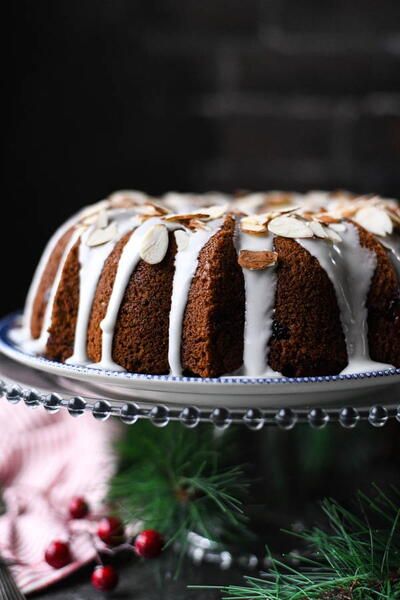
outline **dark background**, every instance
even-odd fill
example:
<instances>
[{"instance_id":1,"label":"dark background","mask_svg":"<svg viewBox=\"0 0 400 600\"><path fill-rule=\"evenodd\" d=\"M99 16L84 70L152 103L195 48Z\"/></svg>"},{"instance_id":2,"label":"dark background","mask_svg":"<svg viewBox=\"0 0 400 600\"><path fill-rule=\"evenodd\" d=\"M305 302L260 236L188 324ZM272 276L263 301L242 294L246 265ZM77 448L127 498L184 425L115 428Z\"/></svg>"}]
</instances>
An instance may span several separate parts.
<instances>
[{"instance_id":1,"label":"dark background","mask_svg":"<svg viewBox=\"0 0 400 600\"><path fill-rule=\"evenodd\" d=\"M189 191L277 188L295 189L347 187L359 192L400 193L400 8L399 0L193 0L56 0L9 2L5 12L7 78L4 96L7 106L2 138L5 152L1 247L3 292L0 306L2 314L21 306L40 251L55 226L80 206L97 200L117 188L140 188L156 194L169 189Z\"/></svg>"}]
</instances>

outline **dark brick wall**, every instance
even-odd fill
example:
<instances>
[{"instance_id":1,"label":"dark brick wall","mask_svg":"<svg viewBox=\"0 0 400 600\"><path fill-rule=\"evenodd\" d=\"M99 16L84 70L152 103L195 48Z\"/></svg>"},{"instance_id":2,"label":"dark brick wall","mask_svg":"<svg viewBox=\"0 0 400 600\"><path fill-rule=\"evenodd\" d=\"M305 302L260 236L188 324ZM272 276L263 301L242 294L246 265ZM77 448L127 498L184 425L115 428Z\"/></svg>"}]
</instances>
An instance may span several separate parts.
<instances>
[{"instance_id":1,"label":"dark brick wall","mask_svg":"<svg viewBox=\"0 0 400 600\"><path fill-rule=\"evenodd\" d=\"M7 49L5 60L7 109L2 138L5 147L3 219L10 223L18 222L18 233L9 226L1 239L3 257L14 240L23 238L27 253L25 261L18 263L19 277L16 294L3 299L8 308L20 304L41 248L56 224L79 206L99 198L116 188L137 187L156 193L172 188L181 190L281 188L296 189L345 187L361 192L375 191L400 196L400 4L398 0L191 0L43 0L8 2L5 17ZM7 262L3 264L3 273L16 274Z\"/></svg>"}]
</instances>

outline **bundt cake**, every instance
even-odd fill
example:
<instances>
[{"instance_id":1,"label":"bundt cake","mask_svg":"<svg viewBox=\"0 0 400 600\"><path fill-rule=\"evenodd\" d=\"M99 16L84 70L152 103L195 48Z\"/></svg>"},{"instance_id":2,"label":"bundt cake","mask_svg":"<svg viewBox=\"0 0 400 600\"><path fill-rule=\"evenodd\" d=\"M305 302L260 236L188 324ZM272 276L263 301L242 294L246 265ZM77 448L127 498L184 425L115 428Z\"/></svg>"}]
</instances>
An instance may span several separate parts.
<instances>
[{"instance_id":1,"label":"bundt cake","mask_svg":"<svg viewBox=\"0 0 400 600\"><path fill-rule=\"evenodd\" d=\"M171 193L157 200L138 192L117 192L107 199L82 210L56 232L46 247L29 291L22 324L23 349L52 360L107 369L152 374L192 375L211 378L231 373L254 377L282 375L292 377L326 375L400 367L400 207L396 201L377 197L357 197L346 192L297 194L280 192L241 194L231 197L218 194L192 195Z\"/></svg>"}]
</instances>

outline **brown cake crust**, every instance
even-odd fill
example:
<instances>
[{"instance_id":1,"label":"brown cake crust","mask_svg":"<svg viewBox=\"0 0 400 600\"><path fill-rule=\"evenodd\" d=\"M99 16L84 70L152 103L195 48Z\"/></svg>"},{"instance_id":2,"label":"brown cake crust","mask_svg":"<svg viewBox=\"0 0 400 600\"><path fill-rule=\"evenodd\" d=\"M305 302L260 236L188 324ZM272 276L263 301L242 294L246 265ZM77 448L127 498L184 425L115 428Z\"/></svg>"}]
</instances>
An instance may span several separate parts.
<instances>
[{"instance_id":1,"label":"brown cake crust","mask_svg":"<svg viewBox=\"0 0 400 600\"><path fill-rule=\"evenodd\" d=\"M78 240L71 249L66 260L63 270L62 276L57 290L55 298L51 325L49 329L49 337L46 348L45 355L49 359L63 362L73 354L74 341L79 301L80 286L79 275L80 270L79 255L80 240Z\"/></svg>"},{"instance_id":2,"label":"brown cake crust","mask_svg":"<svg viewBox=\"0 0 400 600\"><path fill-rule=\"evenodd\" d=\"M64 233L58 241L50 256L43 272L35 298L33 302L30 326L31 335L33 339L38 339L41 333L50 290L57 273L62 257L73 232L73 227Z\"/></svg>"},{"instance_id":3,"label":"brown cake crust","mask_svg":"<svg viewBox=\"0 0 400 600\"><path fill-rule=\"evenodd\" d=\"M377 258L377 266L372 281L367 301L368 315L368 339L370 356L372 360L393 365L398 368L400 367L400 283L388 252L377 239L377 238L359 226L358 227L361 245L374 252Z\"/></svg>"},{"instance_id":4,"label":"brown cake crust","mask_svg":"<svg viewBox=\"0 0 400 600\"><path fill-rule=\"evenodd\" d=\"M204 377L215 377L237 370L243 363L243 347L245 300L243 273L237 261L237 255L234 244L235 219L231 216L227 216L221 229L211 238L200 252L197 270L190 289L183 325L181 357L183 369L187 372Z\"/></svg>"},{"instance_id":5,"label":"brown cake crust","mask_svg":"<svg viewBox=\"0 0 400 600\"><path fill-rule=\"evenodd\" d=\"M269 346L269 364L272 368L285 376L294 377L337 374L347 366L347 353L336 296L333 286L326 273L320 265L317 259L292 239L277 237L274 241L274 249L278 253L277 280L273 333Z\"/></svg>"},{"instance_id":6,"label":"brown cake crust","mask_svg":"<svg viewBox=\"0 0 400 600\"><path fill-rule=\"evenodd\" d=\"M131 276L123 297L114 332L112 357L115 362L129 371L141 373L169 373L168 354L168 332L176 245L174 235L170 232L168 252L161 263L153 265L140 261ZM102 335L100 324L106 313L121 254L131 234L123 237L107 260L100 278L88 329L88 355L93 362L101 361L101 343Z\"/></svg>"}]
</instances>

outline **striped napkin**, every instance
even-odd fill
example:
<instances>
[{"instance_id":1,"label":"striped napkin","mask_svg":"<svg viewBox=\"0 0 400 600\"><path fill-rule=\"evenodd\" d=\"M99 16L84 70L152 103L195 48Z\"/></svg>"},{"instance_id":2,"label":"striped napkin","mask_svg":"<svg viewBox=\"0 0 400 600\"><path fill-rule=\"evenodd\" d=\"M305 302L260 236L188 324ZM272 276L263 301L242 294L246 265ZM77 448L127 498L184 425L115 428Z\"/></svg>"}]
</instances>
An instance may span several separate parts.
<instances>
[{"instance_id":1,"label":"striped napkin","mask_svg":"<svg viewBox=\"0 0 400 600\"><path fill-rule=\"evenodd\" d=\"M118 431L116 425L110 421L103 423L97 422L88 414L75 419L63 410L56 414L49 414L42 407L34 410L23 405L10 405L4 400L0 400L0 486L6 511L0 518L0 556L13 563L12 572L21 592L28 593L47 587L66 576L95 557L95 552L89 531L93 530L94 523L88 520L70 521L68 517L68 505L71 498L76 495L84 496L92 508L92 514L100 514L102 501L107 491L108 482L115 469L116 458L112 450L112 443ZM53 539L69 539L74 560L71 564L59 570L55 570L44 561L44 550Z\"/></svg>"}]
</instances>

